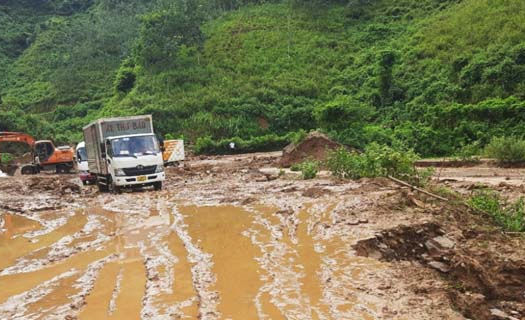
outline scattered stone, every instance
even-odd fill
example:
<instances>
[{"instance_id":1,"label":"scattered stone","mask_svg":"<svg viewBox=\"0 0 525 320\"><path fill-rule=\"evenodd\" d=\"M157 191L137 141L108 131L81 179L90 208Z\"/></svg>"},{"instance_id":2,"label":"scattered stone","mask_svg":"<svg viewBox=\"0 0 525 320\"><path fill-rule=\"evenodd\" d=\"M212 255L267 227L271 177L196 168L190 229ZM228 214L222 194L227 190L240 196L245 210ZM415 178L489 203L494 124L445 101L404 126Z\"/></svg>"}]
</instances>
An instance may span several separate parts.
<instances>
[{"instance_id":1,"label":"scattered stone","mask_svg":"<svg viewBox=\"0 0 525 320\"><path fill-rule=\"evenodd\" d=\"M450 267L444 263L437 261L431 261L433 262L429 262L428 265L433 268L444 273L448 273L450 271Z\"/></svg>"},{"instance_id":2,"label":"scattered stone","mask_svg":"<svg viewBox=\"0 0 525 320\"><path fill-rule=\"evenodd\" d=\"M491 315L497 318L504 319L508 319L509 317L509 315L501 310L494 308L492 309L490 309L490 311Z\"/></svg>"},{"instance_id":3,"label":"scattered stone","mask_svg":"<svg viewBox=\"0 0 525 320\"><path fill-rule=\"evenodd\" d=\"M412 195L409 195L408 198L411 203L417 207L422 208L426 208L426 204L423 202L419 200Z\"/></svg>"},{"instance_id":4,"label":"scattered stone","mask_svg":"<svg viewBox=\"0 0 525 320\"><path fill-rule=\"evenodd\" d=\"M451 249L455 247L455 242L446 237L442 236L440 236L433 238L431 241L435 242L438 245L442 248L445 249Z\"/></svg>"}]
</instances>

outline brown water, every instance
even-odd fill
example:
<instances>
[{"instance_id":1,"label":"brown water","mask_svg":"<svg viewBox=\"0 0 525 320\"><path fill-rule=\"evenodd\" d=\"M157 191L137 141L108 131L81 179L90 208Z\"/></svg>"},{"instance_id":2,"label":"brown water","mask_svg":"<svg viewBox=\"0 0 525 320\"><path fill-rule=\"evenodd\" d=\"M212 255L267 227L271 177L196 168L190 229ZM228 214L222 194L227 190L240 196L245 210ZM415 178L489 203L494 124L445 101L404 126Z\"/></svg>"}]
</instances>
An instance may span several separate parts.
<instances>
[{"instance_id":1,"label":"brown water","mask_svg":"<svg viewBox=\"0 0 525 320\"><path fill-rule=\"evenodd\" d=\"M222 207L186 207L180 208L180 212L187 215L186 221L190 235L194 239L199 239L199 245L203 251L213 255L213 271L217 276L216 289L220 294L220 302L218 308L224 319L256 319L257 315L254 300L261 284L259 267L255 259L261 253L242 232L250 228L253 222L249 213L237 207L224 206Z\"/></svg>"},{"instance_id":2,"label":"brown water","mask_svg":"<svg viewBox=\"0 0 525 320\"><path fill-rule=\"evenodd\" d=\"M92 208L72 214L63 226L37 237L35 242L30 242L21 235L43 228L39 222L15 215L5 215L5 231L0 234L0 270L20 262L19 258L42 259L51 254L57 241L67 236L75 237L66 244L69 250L93 241L102 236L104 240L89 249L74 251L28 271L0 276L0 318L9 318L10 314L2 310L18 310L5 301L16 295L25 294L32 299L26 302L24 315L39 315L44 318L67 314L83 319L129 319L152 318L162 315L178 318L194 319L200 316L208 317L202 309L202 290L210 291L214 301L206 303L216 309L217 315L212 312L208 315L211 319L279 319L296 318L298 314L307 319L336 319L338 312L347 312L365 319L372 319L376 307L369 301L361 301L353 294L352 281L360 281L367 270L378 268L368 259L352 257L349 240L340 236L320 237L315 226L327 222L332 206L314 214L310 204L295 212L282 213L276 208L257 206L249 210L233 206L178 206L179 220L170 212L171 204L164 203L164 207L149 209L143 213L115 212ZM343 284L341 288L331 292L344 297L346 302L334 306L326 294L327 282L322 276L323 272ZM201 270L202 266L192 258L188 246L196 247L203 255L211 255L211 263ZM199 279L199 272L209 272L211 279L205 289ZM80 232L86 225L88 218L98 220L90 233ZM189 238L185 238L173 223L183 224ZM337 263L330 271L325 259L331 259ZM61 215L67 216L66 212L48 213L55 218ZM99 269L89 271L95 263L100 263ZM367 309L356 309L359 304Z\"/></svg>"},{"instance_id":3,"label":"brown water","mask_svg":"<svg viewBox=\"0 0 525 320\"><path fill-rule=\"evenodd\" d=\"M73 234L82 229L87 221L86 217L83 213L78 213L68 220L66 224L47 234L35 238L33 242L26 238L19 236L24 233L31 231L39 230L41 227L40 223L17 215L6 215L5 224L6 232L0 235L0 270L13 264L17 259L26 255L31 252L48 246L65 236Z\"/></svg>"}]
</instances>

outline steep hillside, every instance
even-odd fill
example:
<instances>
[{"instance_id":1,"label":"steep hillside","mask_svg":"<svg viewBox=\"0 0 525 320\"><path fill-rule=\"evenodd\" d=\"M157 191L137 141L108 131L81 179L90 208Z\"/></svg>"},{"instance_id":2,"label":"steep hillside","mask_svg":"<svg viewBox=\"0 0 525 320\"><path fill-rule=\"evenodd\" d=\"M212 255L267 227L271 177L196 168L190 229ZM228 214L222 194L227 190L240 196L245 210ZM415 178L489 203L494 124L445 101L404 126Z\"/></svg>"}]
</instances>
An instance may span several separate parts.
<instances>
[{"instance_id":1,"label":"steep hillside","mask_svg":"<svg viewBox=\"0 0 525 320\"><path fill-rule=\"evenodd\" d=\"M463 146L479 140L484 145L492 135L525 135L524 91L525 85L525 28L521 22L525 17L525 4L518 1L477 0L279 1L259 3L204 0L198 1L48 1L56 7L27 5L38 2L26 0L26 5L0 0L1 20L11 22L13 36L0 38L0 67L6 75L0 83L1 98L0 129L21 130L67 142L80 139L80 126L99 116L145 113L154 113L157 128L162 134L183 135L192 142L206 136L216 139L239 137L244 139L271 134L282 135L302 129L321 128L342 142L360 147L371 141L408 145L424 155L453 154ZM56 11L57 2L72 9L66 12ZM17 14L5 15L9 9Z\"/></svg>"}]
</instances>

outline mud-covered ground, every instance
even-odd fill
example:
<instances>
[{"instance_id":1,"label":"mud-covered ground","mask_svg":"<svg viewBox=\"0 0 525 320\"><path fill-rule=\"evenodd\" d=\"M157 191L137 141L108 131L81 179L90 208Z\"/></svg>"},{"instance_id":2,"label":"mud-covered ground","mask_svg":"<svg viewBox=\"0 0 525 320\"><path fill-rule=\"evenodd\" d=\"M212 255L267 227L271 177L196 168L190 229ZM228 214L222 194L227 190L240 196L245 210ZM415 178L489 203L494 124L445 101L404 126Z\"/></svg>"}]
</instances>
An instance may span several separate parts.
<instances>
[{"instance_id":1,"label":"mud-covered ground","mask_svg":"<svg viewBox=\"0 0 525 320\"><path fill-rule=\"evenodd\" d=\"M525 240L520 234L504 234L484 217L472 213L464 206L432 199L387 180L336 181L323 171L315 180L303 181L293 172L282 172L275 166L279 153L194 159L186 163L184 168L169 168L164 190L159 192L150 190L100 195L93 186L82 187L74 175L48 175L0 178L0 319L11 319L328 319L525 319ZM445 187L467 194L481 183L490 185L507 196L516 197L523 193L524 170L476 167L437 169L435 190Z\"/></svg>"}]
</instances>

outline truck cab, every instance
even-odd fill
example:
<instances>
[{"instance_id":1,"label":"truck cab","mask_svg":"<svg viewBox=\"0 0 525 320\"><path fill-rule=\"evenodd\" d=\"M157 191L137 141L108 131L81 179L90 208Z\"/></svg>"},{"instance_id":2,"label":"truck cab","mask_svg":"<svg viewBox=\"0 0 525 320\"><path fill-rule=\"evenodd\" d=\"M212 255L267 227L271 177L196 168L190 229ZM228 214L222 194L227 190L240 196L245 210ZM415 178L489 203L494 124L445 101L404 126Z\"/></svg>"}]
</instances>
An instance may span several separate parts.
<instances>
[{"instance_id":1,"label":"truck cab","mask_svg":"<svg viewBox=\"0 0 525 320\"><path fill-rule=\"evenodd\" d=\"M78 143L76 147L76 154L77 168L81 182L85 185L91 182L96 182L96 176L89 171L87 153L84 140L83 142Z\"/></svg>"},{"instance_id":2,"label":"truck cab","mask_svg":"<svg viewBox=\"0 0 525 320\"><path fill-rule=\"evenodd\" d=\"M105 140L105 157L114 187L119 188L129 186L143 186L152 185L156 190L160 190L165 177L162 153L157 137L153 134L145 134L141 135L119 136L109 138Z\"/></svg>"}]
</instances>

